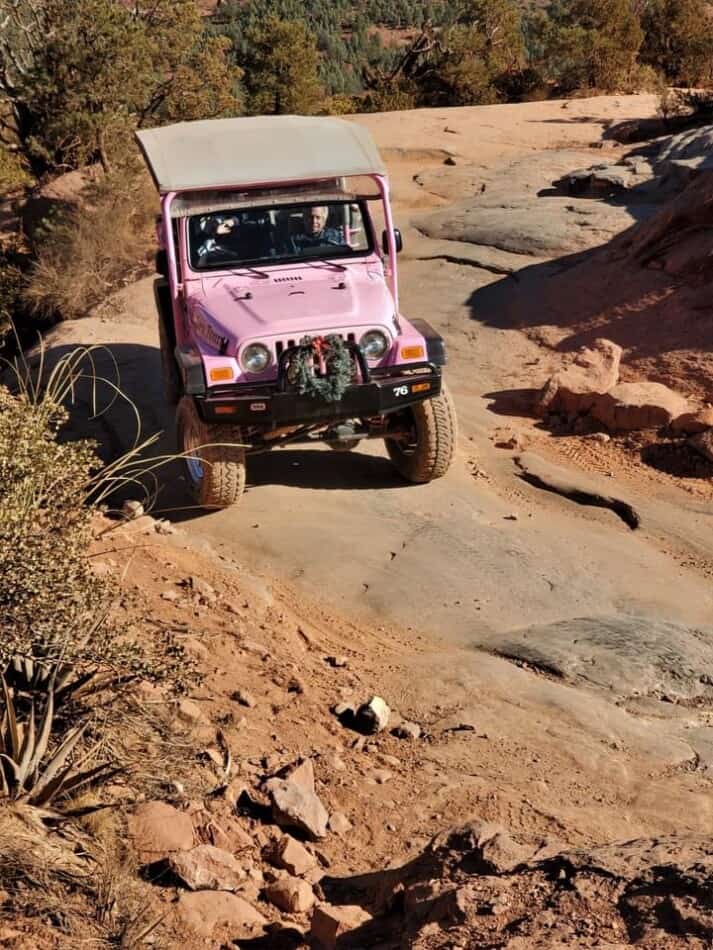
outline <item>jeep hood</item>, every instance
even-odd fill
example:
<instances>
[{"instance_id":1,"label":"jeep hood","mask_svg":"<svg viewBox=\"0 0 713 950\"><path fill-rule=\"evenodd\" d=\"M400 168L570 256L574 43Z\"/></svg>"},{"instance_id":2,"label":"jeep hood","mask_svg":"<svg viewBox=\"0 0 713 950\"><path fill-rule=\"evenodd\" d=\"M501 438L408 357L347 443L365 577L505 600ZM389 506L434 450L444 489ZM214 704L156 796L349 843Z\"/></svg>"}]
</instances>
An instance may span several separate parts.
<instances>
[{"instance_id":1,"label":"jeep hood","mask_svg":"<svg viewBox=\"0 0 713 950\"><path fill-rule=\"evenodd\" d=\"M247 339L266 339L288 335L296 337L315 332L363 327L385 326L393 331L394 303L381 273L375 269L358 270L316 269L271 273L266 277L239 278L231 276L202 279L188 297L188 316L198 335L205 339L205 322L218 334L239 345Z\"/></svg>"}]
</instances>

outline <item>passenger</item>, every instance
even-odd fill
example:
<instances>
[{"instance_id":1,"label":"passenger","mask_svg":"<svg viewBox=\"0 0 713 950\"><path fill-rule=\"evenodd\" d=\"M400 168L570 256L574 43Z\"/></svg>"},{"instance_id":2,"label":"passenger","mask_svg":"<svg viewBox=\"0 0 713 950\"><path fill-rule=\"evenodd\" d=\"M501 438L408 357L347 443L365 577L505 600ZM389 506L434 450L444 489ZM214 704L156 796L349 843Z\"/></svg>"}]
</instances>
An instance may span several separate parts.
<instances>
[{"instance_id":1,"label":"passenger","mask_svg":"<svg viewBox=\"0 0 713 950\"><path fill-rule=\"evenodd\" d=\"M326 227L329 211L328 206L314 206L305 210L303 214L303 221L304 233L292 236L292 242L296 251L301 251L302 249L327 245L344 246L345 242L341 229Z\"/></svg>"}]
</instances>

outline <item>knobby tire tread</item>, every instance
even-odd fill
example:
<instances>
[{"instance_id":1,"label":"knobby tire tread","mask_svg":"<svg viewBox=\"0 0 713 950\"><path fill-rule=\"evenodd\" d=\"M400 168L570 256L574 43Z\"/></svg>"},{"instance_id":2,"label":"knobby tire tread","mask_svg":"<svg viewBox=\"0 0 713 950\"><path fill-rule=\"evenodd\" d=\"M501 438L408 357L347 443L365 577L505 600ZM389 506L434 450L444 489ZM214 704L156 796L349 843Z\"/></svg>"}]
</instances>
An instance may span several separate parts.
<instances>
[{"instance_id":1,"label":"knobby tire tread","mask_svg":"<svg viewBox=\"0 0 713 950\"><path fill-rule=\"evenodd\" d=\"M190 481L194 496L199 505L208 508L226 508L237 503L242 495L246 484L245 451L237 445L220 445L206 450L200 454L204 461L202 478L199 484ZM192 397L183 397L179 403L177 416L178 422L179 451L183 452L213 443L241 443L243 438L240 427L226 424L216 425L207 424L201 420Z\"/></svg>"},{"instance_id":2,"label":"knobby tire tread","mask_svg":"<svg viewBox=\"0 0 713 950\"><path fill-rule=\"evenodd\" d=\"M412 406L418 440L417 446L412 455L406 455L397 444L387 441L387 450L398 471L408 480L414 483L426 483L446 475L454 456L457 443L457 420L454 406L448 389L444 383L441 392L438 396Z\"/></svg>"}]
</instances>

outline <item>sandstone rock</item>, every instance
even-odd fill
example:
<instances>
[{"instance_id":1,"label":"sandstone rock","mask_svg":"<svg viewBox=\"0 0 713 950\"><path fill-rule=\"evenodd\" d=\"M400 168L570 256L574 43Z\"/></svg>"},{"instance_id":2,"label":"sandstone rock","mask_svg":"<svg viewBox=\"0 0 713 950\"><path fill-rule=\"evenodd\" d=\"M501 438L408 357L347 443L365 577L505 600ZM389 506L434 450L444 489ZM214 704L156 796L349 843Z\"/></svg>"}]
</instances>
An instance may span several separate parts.
<instances>
[{"instance_id":1,"label":"sandstone rock","mask_svg":"<svg viewBox=\"0 0 713 950\"><path fill-rule=\"evenodd\" d=\"M334 906L327 904L320 904L315 908L312 918L310 936L318 950L335 950L339 938L369 922L372 918L364 909L357 905Z\"/></svg>"},{"instance_id":2,"label":"sandstone rock","mask_svg":"<svg viewBox=\"0 0 713 950\"><path fill-rule=\"evenodd\" d=\"M231 699L248 708L254 708L257 704L257 702L251 693L245 690L237 689L231 695Z\"/></svg>"},{"instance_id":3,"label":"sandstone rock","mask_svg":"<svg viewBox=\"0 0 713 950\"><path fill-rule=\"evenodd\" d=\"M713 429L709 429L705 431L693 436L688 440L688 444L709 461L713 463Z\"/></svg>"},{"instance_id":4,"label":"sandstone rock","mask_svg":"<svg viewBox=\"0 0 713 950\"><path fill-rule=\"evenodd\" d=\"M344 813L340 812L333 812L329 819L329 829L335 833L341 835L345 834L352 829L352 824Z\"/></svg>"},{"instance_id":5,"label":"sandstone rock","mask_svg":"<svg viewBox=\"0 0 713 950\"><path fill-rule=\"evenodd\" d=\"M584 347L579 350L569 365L554 375L545 385L536 400L535 409L539 416L557 412L573 415L589 411L599 395L606 393L614 387L618 382L622 348L616 344L605 339L597 339L591 348Z\"/></svg>"},{"instance_id":6,"label":"sandstone rock","mask_svg":"<svg viewBox=\"0 0 713 950\"><path fill-rule=\"evenodd\" d=\"M194 828L191 816L163 802L151 801L139 805L129 818L128 825L129 836L141 860L146 863L159 860L175 852L188 851L194 847Z\"/></svg>"},{"instance_id":7,"label":"sandstone rock","mask_svg":"<svg viewBox=\"0 0 713 950\"><path fill-rule=\"evenodd\" d=\"M363 704L357 711L356 716L356 725L359 730L368 733L377 733L383 731L388 724L390 713L390 709L384 700L380 697L374 696L368 702Z\"/></svg>"},{"instance_id":8,"label":"sandstone rock","mask_svg":"<svg viewBox=\"0 0 713 950\"><path fill-rule=\"evenodd\" d=\"M169 855L168 863L171 869L190 890L220 890L233 891L238 889L245 877L245 872L232 854L212 845L202 844L187 851L177 852Z\"/></svg>"},{"instance_id":9,"label":"sandstone rock","mask_svg":"<svg viewBox=\"0 0 713 950\"><path fill-rule=\"evenodd\" d=\"M192 575L189 579L189 585L193 591L201 601L207 604L212 604L216 602L217 598L217 594L212 586L202 579Z\"/></svg>"},{"instance_id":10,"label":"sandstone rock","mask_svg":"<svg viewBox=\"0 0 713 950\"><path fill-rule=\"evenodd\" d=\"M376 769L371 774L373 781L381 785L385 784L392 779L393 773L387 769Z\"/></svg>"},{"instance_id":11,"label":"sandstone rock","mask_svg":"<svg viewBox=\"0 0 713 950\"><path fill-rule=\"evenodd\" d=\"M317 865L316 859L304 846L289 835L285 835L278 841L273 854L273 861L277 866L286 869L292 876L301 877Z\"/></svg>"},{"instance_id":12,"label":"sandstone rock","mask_svg":"<svg viewBox=\"0 0 713 950\"><path fill-rule=\"evenodd\" d=\"M420 738L422 733L421 728L418 724L407 720L405 720L391 730L391 734L400 739L410 739L415 740Z\"/></svg>"},{"instance_id":13,"label":"sandstone rock","mask_svg":"<svg viewBox=\"0 0 713 950\"><path fill-rule=\"evenodd\" d=\"M607 393L597 397L591 409L591 415L611 432L656 428L668 425L671 421L687 412L689 408L686 398L661 384L649 382L623 383L616 386Z\"/></svg>"},{"instance_id":14,"label":"sandstone rock","mask_svg":"<svg viewBox=\"0 0 713 950\"><path fill-rule=\"evenodd\" d=\"M207 722L207 718L200 706L196 703L188 699L181 699L176 706L178 718L189 724L203 724Z\"/></svg>"},{"instance_id":15,"label":"sandstone rock","mask_svg":"<svg viewBox=\"0 0 713 950\"><path fill-rule=\"evenodd\" d=\"M348 666L348 659L343 656L329 656L325 659L327 663L334 668L344 668Z\"/></svg>"},{"instance_id":16,"label":"sandstone rock","mask_svg":"<svg viewBox=\"0 0 713 950\"><path fill-rule=\"evenodd\" d=\"M237 895L222 891L201 891L193 893L181 893L176 906L176 915L182 923L199 935L208 938L213 936L216 931L223 930L229 931L230 940L247 939L261 934L267 921L252 905Z\"/></svg>"},{"instance_id":17,"label":"sandstone rock","mask_svg":"<svg viewBox=\"0 0 713 950\"><path fill-rule=\"evenodd\" d=\"M671 424L671 430L677 434L685 434L692 435L704 432L713 426L713 407L708 407L694 412L686 412L674 419Z\"/></svg>"},{"instance_id":18,"label":"sandstone rock","mask_svg":"<svg viewBox=\"0 0 713 950\"><path fill-rule=\"evenodd\" d=\"M302 761L297 767L288 772L282 771L281 776L270 779L265 783L265 788L271 799L274 820L279 826L287 828L293 827L305 833L312 839L318 839L326 836L327 830L328 815L314 788L314 773L311 761L307 759Z\"/></svg>"},{"instance_id":19,"label":"sandstone rock","mask_svg":"<svg viewBox=\"0 0 713 950\"><path fill-rule=\"evenodd\" d=\"M277 881L265 888L265 895L268 900L283 911L290 913L306 913L314 907L315 897L312 888L309 883L299 878L289 877Z\"/></svg>"}]
</instances>

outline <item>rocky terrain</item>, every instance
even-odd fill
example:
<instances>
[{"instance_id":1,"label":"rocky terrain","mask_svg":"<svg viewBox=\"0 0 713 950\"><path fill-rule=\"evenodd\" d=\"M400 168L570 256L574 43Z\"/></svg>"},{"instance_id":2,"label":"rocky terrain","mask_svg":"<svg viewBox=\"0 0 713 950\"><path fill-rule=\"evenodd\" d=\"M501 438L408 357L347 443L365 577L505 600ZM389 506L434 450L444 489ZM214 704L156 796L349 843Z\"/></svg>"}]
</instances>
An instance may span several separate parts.
<instances>
[{"instance_id":1,"label":"rocky terrain","mask_svg":"<svg viewBox=\"0 0 713 950\"><path fill-rule=\"evenodd\" d=\"M318 449L281 451L253 460L246 497L237 511L202 514L188 508L179 466L165 470L153 520L130 505L131 519L97 541L97 568L121 577L125 608L141 637L178 631L204 677L191 695L177 699L145 684L132 694L122 746L134 765L109 787L104 829L126 841L154 946L505 948L586 947L703 948L713 940L710 893L710 796L713 749L710 655L713 630L711 504L709 341L705 308L708 179L705 131L631 146L618 144L615 130L654 115L653 97L615 98L363 117L387 157L406 246L400 270L404 312L429 319L446 336L462 434L457 461L446 479L415 489L402 486L375 443L344 456ZM78 343L109 345L147 432L166 432L156 451L172 451L172 420L161 395L149 278L127 287L86 319L58 327L49 337L50 356ZM74 423L115 453L135 436L133 409L118 405L99 421ZM44 919L10 920L0 938L17 947L63 946ZM133 727L149 712L151 733Z\"/></svg>"}]
</instances>

